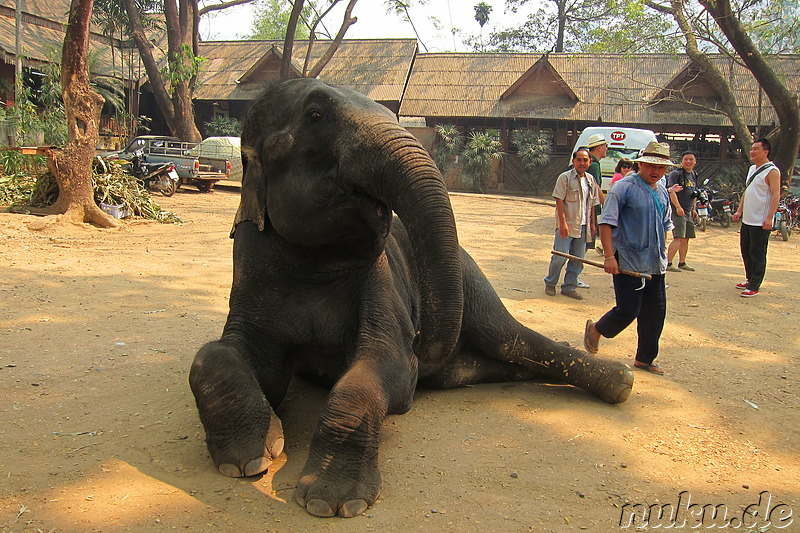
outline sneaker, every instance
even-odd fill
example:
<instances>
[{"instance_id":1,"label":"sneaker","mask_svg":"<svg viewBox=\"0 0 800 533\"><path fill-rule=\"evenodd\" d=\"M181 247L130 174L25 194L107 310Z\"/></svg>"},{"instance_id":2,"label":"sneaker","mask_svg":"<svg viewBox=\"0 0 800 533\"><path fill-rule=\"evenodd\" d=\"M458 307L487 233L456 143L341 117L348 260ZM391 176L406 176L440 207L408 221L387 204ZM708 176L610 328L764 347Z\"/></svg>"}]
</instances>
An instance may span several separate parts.
<instances>
[{"instance_id":1,"label":"sneaker","mask_svg":"<svg viewBox=\"0 0 800 533\"><path fill-rule=\"evenodd\" d=\"M604 251L602 246L601 245L597 245L596 247L595 245L595 251L600 255L604 255Z\"/></svg>"},{"instance_id":2,"label":"sneaker","mask_svg":"<svg viewBox=\"0 0 800 533\"><path fill-rule=\"evenodd\" d=\"M584 299L582 295L573 290L574 291L562 291L561 294L567 297L572 298L578 300L582 300Z\"/></svg>"},{"instance_id":3,"label":"sneaker","mask_svg":"<svg viewBox=\"0 0 800 533\"><path fill-rule=\"evenodd\" d=\"M672 265L673 264L668 264L667 269L667 271L672 272L681 272L681 269Z\"/></svg>"},{"instance_id":4,"label":"sneaker","mask_svg":"<svg viewBox=\"0 0 800 533\"><path fill-rule=\"evenodd\" d=\"M678 269L688 271L695 271L695 268L694 268L690 266L685 263L679 263L678 268Z\"/></svg>"},{"instance_id":5,"label":"sneaker","mask_svg":"<svg viewBox=\"0 0 800 533\"><path fill-rule=\"evenodd\" d=\"M555 287L546 285L545 288L545 293L549 296L555 296L556 292Z\"/></svg>"},{"instance_id":6,"label":"sneaker","mask_svg":"<svg viewBox=\"0 0 800 533\"><path fill-rule=\"evenodd\" d=\"M577 287L580 288L590 288L590 285L587 283L580 279L578 279L577 282Z\"/></svg>"},{"instance_id":7,"label":"sneaker","mask_svg":"<svg viewBox=\"0 0 800 533\"><path fill-rule=\"evenodd\" d=\"M736 284L736 288L740 290L747 290L748 288L749 283L746 281L744 282L738 283Z\"/></svg>"},{"instance_id":8,"label":"sneaker","mask_svg":"<svg viewBox=\"0 0 800 533\"><path fill-rule=\"evenodd\" d=\"M749 290L749 289L740 293L740 296L743 297L748 298L757 296L760 292L756 290Z\"/></svg>"}]
</instances>

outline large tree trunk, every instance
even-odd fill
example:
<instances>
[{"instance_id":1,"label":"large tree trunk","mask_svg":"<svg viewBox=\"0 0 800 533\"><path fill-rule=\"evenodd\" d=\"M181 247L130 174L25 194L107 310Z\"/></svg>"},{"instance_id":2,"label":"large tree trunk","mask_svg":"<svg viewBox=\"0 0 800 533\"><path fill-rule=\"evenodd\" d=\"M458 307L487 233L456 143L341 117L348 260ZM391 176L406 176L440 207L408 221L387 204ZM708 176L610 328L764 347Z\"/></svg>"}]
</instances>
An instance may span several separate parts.
<instances>
[{"instance_id":1,"label":"large tree trunk","mask_svg":"<svg viewBox=\"0 0 800 533\"><path fill-rule=\"evenodd\" d=\"M304 0L294 0L294 4L288 21L286 34L284 39L283 54L279 71L279 79L282 81L289 79L289 74L291 67L293 48L297 24L304 5Z\"/></svg>"},{"instance_id":2,"label":"large tree trunk","mask_svg":"<svg viewBox=\"0 0 800 533\"><path fill-rule=\"evenodd\" d=\"M555 0L558 12L557 15L557 37L554 52L559 53L563 52L564 44L566 20L566 0Z\"/></svg>"},{"instance_id":3,"label":"large tree trunk","mask_svg":"<svg viewBox=\"0 0 800 533\"><path fill-rule=\"evenodd\" d=\"M65 107L68 131L67 143L64 151L50 150L48 166L57 181L59 192L58 200L47 210L53 214L63 214L66 220L78 223L90 222L106 228L120 225L117 220L103 212L95 203L92 180L92 161L99 138L98 123L104 99L90 87L88 66L89 32L93 0L72 0L62 55L62 96Z\"/></svg>"},{"instance_id":4,"label":"large tree trunk","mask_svg":"<svg viewBox=\"0 0 800 533\"><path fill-rule=\"evenodd\" d=\"M725 114L730 121L745 155L748 153L753 140L751 132L737 103L736 98L727 80L708 56L699 49L694 31L686 18L684 6L685 0L671 0L672 10L670 14L674 17L684 35L687 54L691 59L705 71L707 80L713 87L721 99L721 104Z\"/></svg>"},{"instance_id":5,"label":"large tree trunk","mask_svg":"<svg viewBox=\"0 0 800 533\"><path fill-rule=\"evenodd\" d=\"M357 22L357 17L352 17L352 12L357 0L350 0L344 14L342 24L335 38L321 58L316 63L306 77L316 78L333 57L343 39L348 28L353 24Z\"/></svg>"},{"instance_id":6,"label":"large tree trunk","mask_svg":"<svg viewBox=\"0 0 800 533\"><path fill-rule=\"evenodd\" d=\"M184 141L199 142L202 137L196 125L192 98L195 76L188 78L174 76L170 82L173 88L173 95L169 94L153 53L154 47L148 38L141 22L141 15L133 0L122 0L131 23L132 33L144 65L157 104L172 134ZM183 44L196 55L198 51L197 23L199 19L197 0L179 0L179 6L172 0L167 0L163 3L167 29L168 49L168 60L171 66L191 60L182 49Z\"/></svg>"},{"instance_id":7,"label":"large tree trunk","mask_svg":"<svg viewBox=\"0 0 800 533\"><path fill-rule=\"evenodd\" d=\"M779 122L781 133L779 140L770 156L782 172L784 182L791 177L800 144L800 110L796 95L789 91L779 77L770 67L741 25L728 0L700 0L700 2L714 19L740 57L763 89L775 111Z\"/></svg>"}]
</instances>

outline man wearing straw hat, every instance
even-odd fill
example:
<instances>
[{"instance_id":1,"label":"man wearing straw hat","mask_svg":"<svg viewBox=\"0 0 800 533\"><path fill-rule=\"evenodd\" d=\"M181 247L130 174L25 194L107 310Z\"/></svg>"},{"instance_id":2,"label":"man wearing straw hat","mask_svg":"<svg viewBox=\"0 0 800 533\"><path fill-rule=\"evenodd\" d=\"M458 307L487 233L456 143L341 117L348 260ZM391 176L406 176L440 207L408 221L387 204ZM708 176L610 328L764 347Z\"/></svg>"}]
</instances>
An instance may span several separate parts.
<instances>
[{"instance_id":1,"label":"man wearing straw hat","mask_svg":"<svg viewBox=\"0 0 800 533\"><path fill-rule=\"evenodd\" d=\"M672 221L669 194L659 181L670 166L676 166L670 159L669 144L652 141L634 162L639 164L639 172L619 180L607 195L599 224L599 232L604 251L604 270L612 274L617 305L596 322L587 320L583 344L588 352L597 353L600 337L613 338L637 319L638 344L634 367L659 375L664 373L654 361L658 354L660 337L666 314L665 274L667 261L666 246L666 233L674 228ZM651 275L651 279L647 280L619 273L622 269Z\"/></svg>"}]
</instances>

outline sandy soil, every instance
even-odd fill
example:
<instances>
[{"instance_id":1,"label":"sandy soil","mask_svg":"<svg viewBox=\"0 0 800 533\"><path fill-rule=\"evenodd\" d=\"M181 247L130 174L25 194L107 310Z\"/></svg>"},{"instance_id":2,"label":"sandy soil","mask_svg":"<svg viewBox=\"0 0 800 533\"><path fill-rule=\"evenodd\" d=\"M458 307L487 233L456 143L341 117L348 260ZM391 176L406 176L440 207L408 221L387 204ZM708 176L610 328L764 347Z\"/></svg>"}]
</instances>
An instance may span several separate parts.
<instances>
[{"instance_id":1,"label":"sandy soil","mask_svg":"<svg viewBox=\"0 0 800 533\"><path fill-rule=\"evenodd\" d=\"M350 520L313 518L293 502L293 488L307 454L310 432L326 391L297 380L280 410L288 443L274 473L236 481L217 474L208 456L186 375L197 348L220 334L227 313L232 241L227 237L238 200L236 189L221 189L210 195L185 190L158 201L187 220L181 226L135 221L116 231L77 227L29 230L43 219L0 213L0 381L3 398L0 418L0 531L160 531L164 530L279 531L616 531L626 504L658 505L685 502L726 506L735 518L768 490L773 531L800 531L800 478L797 356L800 351L800 236L770 242L767 280L758 299L741 299L732 286L742 279L737 230L714 225L691 244L690 261L698 270L668 275L668 316L659 361L668 373L662 378L636 370L635 390L627 403L612 407L574 388L534 383L485 385L452 391L420 391L409 414L388 418L382 436L383 491L380 500L362 516ZM453 195L462 245L475 257L516 319L551 337L580 346L585 319L597 318L613 304L609 278L597 268L585 272L585 302L544 295L542 282L552 242L552 207L523 200ZM636 333L633 328L601 344L601 353L631 362ZM776 522L793 511L791 525Z\"/></svg>"}]
</instances>

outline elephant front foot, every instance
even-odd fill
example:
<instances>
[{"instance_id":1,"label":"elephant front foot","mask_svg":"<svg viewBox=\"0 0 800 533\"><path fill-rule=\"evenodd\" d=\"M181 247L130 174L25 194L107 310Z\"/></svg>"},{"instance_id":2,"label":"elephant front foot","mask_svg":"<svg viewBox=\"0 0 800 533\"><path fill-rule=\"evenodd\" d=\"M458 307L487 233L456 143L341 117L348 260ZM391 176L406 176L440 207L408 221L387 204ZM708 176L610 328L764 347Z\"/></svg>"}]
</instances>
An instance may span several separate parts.
<instances>
[{"instance_id":1,"label":"elephant front foot","mask_svg":"<svg viewBox=\"0 0 800 533\"><path fill-rule=\"evenodd\" d=\"M355 425L344 432L338 431L322 436L318 433L312 441L309 457L299 479L295 496L297 503L306 509L312 515L323 517L339 516L346 518L353 517L361 514L376 501L379 495L381 483L381 476L378 468L377 437L365 434Z\"/></svg>"},{"instance_id":2,"label":"elephant front foot","mask_svg":"<svg viewBox=\"0 0 800 533\"><path fill-rule=\"evenodd\" d=\"M228 477L246 477L264 473L284 449L284 439L282 425L247 366L241 362L234 349L218 344L212 343L200 350L194 361L190 375L190 385L195 397L201 421L205 430L207 447L213 461L220 473Z\"/></svg>"},{"instance_id":3,"label":"elephant front foot","mask_svg":"<svg viewBox=\"0 0 800 533\"><path fill-rule=\"evenodd\" d=\"M284 440L280 420L273 414L266 431L257 430L253 431L242 429L235 431L233 435L214 433L206 429L206 441L209 452L219 472L228 477L246 477L258 475L267 471L277 457L284 451Z\"/></svg>"},{"instance_id":4,"label":"elephant front foot","mask_svg":"<svg viewBox=\"0 0 800 533\"><path fill-rule=\"evenodd\" d=\"M361 460L355 460L350 464L341 464L333 457L310 469L308 463L298 483L295 498L298 504L303 507L312 515L322 517L338 516L348 518L360 515L378 499L381 481L376 461L370 461L366 464Z\"/></svg>"}]
</instances>

